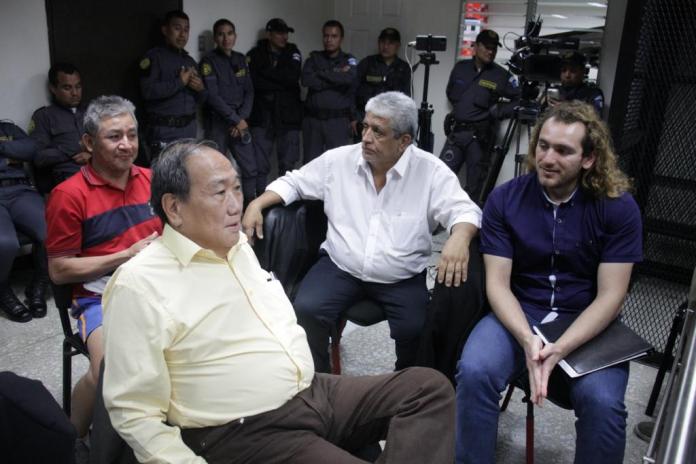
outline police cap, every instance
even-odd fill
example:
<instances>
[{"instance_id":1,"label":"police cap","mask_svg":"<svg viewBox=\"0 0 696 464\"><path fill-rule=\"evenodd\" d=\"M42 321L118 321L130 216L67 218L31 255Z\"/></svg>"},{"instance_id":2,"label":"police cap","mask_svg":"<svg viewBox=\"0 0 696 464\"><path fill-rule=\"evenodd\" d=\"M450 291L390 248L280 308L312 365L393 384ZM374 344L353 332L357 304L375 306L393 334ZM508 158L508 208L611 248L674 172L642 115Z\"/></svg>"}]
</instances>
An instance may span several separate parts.
<instances>
[{"instance_id":1,"label":"police cap","mask_svg":"<svg viewBox=\"0 0 696 464\"><path fill-rule=\"evenodd\" d=\"M481 43L487 47L500 47L503 45L499 41L499 35L494 31L490 29L486 29L481 31L476 38L476 43Z\"/></svg>"},{"instance_id":2,"label":"police cap","mask_svg":"<svg viewBox=\"0 0 696 464\"><path fill-rule=\"evenodd\" d=\"M288 26L286 22L282 19L278 18L273 18L267 22L266 27L266 32L293 32L294 34L294 29Z\"/></svg>"}]
</instances>

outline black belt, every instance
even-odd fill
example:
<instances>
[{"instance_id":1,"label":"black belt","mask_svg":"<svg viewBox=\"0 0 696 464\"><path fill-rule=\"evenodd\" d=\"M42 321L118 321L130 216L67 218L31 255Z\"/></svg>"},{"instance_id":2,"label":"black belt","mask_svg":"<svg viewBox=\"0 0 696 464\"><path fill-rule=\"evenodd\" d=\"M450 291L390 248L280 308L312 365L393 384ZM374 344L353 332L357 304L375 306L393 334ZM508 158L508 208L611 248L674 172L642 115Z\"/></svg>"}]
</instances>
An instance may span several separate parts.
<instances>
[{"instance_id":1,"label":"black belt","mask_svg":"<svg viewBox=\"0 0 696 464\"><path fill-rule=\"evenodd\" d=\"M488 122L484 120L485 121L473 122L456 122L453 127L451 132L470 131L477 131L482 129L486 129L488 126Z\"/></svg>"},{"instance_id":2,"label":"black belt","mask_svg":"<svg viewBox=\"0 0 696 464\"><path fill-rule=\"evenodd\" d=\"M307 108L308 116L323 120L339 118L348 117L349 119L351 115L351 111L349 108L343 109L317 109Z\"/></svg>"},{"instance_id":3,"label":"black belt","mask_svg":"<svg viewBox=\"0 0 696 464\"><path fill-rule=\"evenodd\" d=\"M148 122L152 125L171 127L179 128L187 126L190 122L194 120L196 116L195 114L179 116L174 116L160 115L150 114L148 117Z\"/></svg>"},{"instance_id":4,"label":"black belt","mask_svg":"<svg viewBox=\"0 0 696 464\"><path fill-rule=\"evenodd\" d=\"M24 178L9 178L7 179L0 179L0 187L6 187L18 185L31 185L30 181L28 179Z\"/></svg>"}]
</instances>

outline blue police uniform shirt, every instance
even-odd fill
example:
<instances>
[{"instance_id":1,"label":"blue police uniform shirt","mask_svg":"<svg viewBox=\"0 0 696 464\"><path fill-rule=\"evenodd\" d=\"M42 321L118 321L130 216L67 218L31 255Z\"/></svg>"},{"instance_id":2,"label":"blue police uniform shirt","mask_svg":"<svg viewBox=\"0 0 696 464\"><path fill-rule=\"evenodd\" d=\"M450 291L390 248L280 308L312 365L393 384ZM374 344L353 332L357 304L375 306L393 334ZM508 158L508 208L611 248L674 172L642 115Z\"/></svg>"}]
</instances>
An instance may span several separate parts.
<instances>
[{"instance_id":1,"label":"blue police uniform shirt","mask_svg":"<svg viewBox=\"0 0 696 464\"><path fill-rule=\"evenodd\" d=\"M12 123L7 121L0 121L0 179L26 179L27 175L22 163L33 161L37 149L37 145L35 140L27 136L19 127Z\"/></svg>"},{"instance_id":2,"label":"blue police uniform shirt","mask_svg":"<svg viewBox=\"0 0 696 464\"><path fill-rule=\"evenodd\" d=\"M197 103L203 103L207 96L207 90L197 92L187 86L181 81L180 74L181 69L191 67L198 68L197 63L186 51L167 46L160 46L149 50L140 62L141 75L140 80L140 87L147 112L154 115L163 116L188 116L195 115Z\"/></svg>"},{"instance_id":3,"label":"blue police uniform shirt","mask_svg":"<svg viewBox=\"0 0 696 464\"><path fill-rule=\"evenodd\" d=\"M381 55L375 54L362 59L359 63L357 69L357 74L356 105L358 110L364 113L364 107L369 99L381 93L389 91L399 91L411 97L411 70L408 64L399 57L395 57L394 61L390 64L386 63Z\"/></svg>"},{"instance_id":4,"label":"blue police uniform shirt","mask_svg":"<svg viewBox=\"0 0 696 464\"><path fill-rule=\"evenodd\" d=\"M324 51L314 51L306 61L302 71L302 82L308 89L306 104L310 111L319 109L334 110L350 110L353 114L355 110L354 96L356 88L357 66L357 60L350 54L340 51L337 56L331 57ZM348 72L340 71L348 65Z\"/></svg>"},{"instance_id":5,"label":"blue police uniform shirt","mask_svg":"<svg viewBox=\"0 0 696 464\"><path fill-rule=\"evenodd\" d=\"M452 103L455 119L459 122L476 122L486 120L492 117L499 118L509 117L512 113L512 104L500 106L500 112L496 114L491 114L490 109L498 101L499 97L507 97L514 104L519 97L520 91L517 78L496 63L491 63L483 67L480 71L476 68L474 59L460 61L456 63L450 75L446 90L447 98Z\"/></svg>"},{"instance_id":6,"label":"blue police uniform shirt","mask_svg":"<svg viewBox=\"0 0 696 464\"><path fill-rule=\"evenodd\" d=\"M540 322L552 311L558 311L559 316L577 315L595 299L597 291L597 270L600 263L634 263L642 260L642 226L639 208L631 195L625 192L618 198L597 198L580 187L568 201L559 205L554 214L554 205L547 198L535 172L511 180L497 188L488 197L483 213L480 252L512 259L511 290L520 303L523 311Z\"/></svg>"},{"instance_id":7,"label":"blue police uniform shirt","mask_svg":"<svg viewBox=\"0 0 696 464\"><path fill-rule=\"evenodd\" d=\"M254 93L253 86L244 55L233 51L230 56L216 48L205 56L201 61L200 73L208 91L208 97L206 101L206 107L208 115L214 115L230 126L239 124L240 120L249 118L252 109Z\"/></svg>"},{"instance_id":8,"label":"blue police uniform shirt","mask_svg":"<svg viewBox=\"0 0 696 464\"><path fill-rule=\"evenodd\" d=\"M591 86L584 83L576 87L565 87L561 86L559 89L560 99L564 101L573 100L580 100L593 106L597 112L597 114L601 117L603 113L604 102L604 98L602 90L595 86Z\"/></svg>"}]
</instances>

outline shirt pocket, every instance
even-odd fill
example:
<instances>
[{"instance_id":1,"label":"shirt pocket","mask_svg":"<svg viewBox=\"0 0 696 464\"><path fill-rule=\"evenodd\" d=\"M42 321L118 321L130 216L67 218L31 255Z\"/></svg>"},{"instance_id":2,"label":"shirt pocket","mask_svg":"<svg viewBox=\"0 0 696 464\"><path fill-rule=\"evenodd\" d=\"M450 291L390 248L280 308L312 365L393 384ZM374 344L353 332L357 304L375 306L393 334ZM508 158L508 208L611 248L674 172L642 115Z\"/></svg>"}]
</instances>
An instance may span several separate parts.
<instances>
[{"instance_id":1,"label":"shirt pocket","mask_svg":"<svg viewBox=\"0 0 696 464\"><path fill-rule=\"evenodd\" d=\"M391 240L393 249L405 253L412 253L417 250L427 250L430 244L430 238L427 229L425 218L418 215L407 213L398 213L391 216L389 220L390 224Z\"/></svg>"}]
</instances>

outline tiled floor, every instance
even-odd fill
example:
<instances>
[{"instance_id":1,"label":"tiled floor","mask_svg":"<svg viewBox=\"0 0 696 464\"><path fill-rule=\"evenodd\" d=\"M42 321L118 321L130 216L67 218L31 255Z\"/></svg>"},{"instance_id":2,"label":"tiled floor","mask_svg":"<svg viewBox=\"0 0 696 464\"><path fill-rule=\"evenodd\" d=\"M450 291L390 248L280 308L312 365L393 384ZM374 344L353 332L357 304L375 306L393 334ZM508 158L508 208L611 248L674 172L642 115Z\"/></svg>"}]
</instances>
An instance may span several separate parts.
<instances>
[{"instance_id":1,"label":"tiled floor","mask_svg":"<svg viewBox=\"0 0 696 464\"><path fill-rule=\"evenodd\" d=\"M51 301L48 317L24 324L14 323L0 316L0 370L8 370L24 376L41 380L57 400L61 402L61 351L62 333L57 312ZM345 375L357 375L389 372L393 369L394 357L393 343L389 338L386 322L367 328L349 328L344 334L341 346ZM569 463L573 462L574 442L574 417L572 412L550 405L536 409L536 458L538 463ZM626 400L629 413L625 463L638 464L647 447L646 443L639 440L632 432L633 424L647 418L643 414L656 371L652 368L633 363ZM521 401L521 393L516 391L507 412L501 414L499 431L497 463L524 463L525 423L525 406ZM73 360L73 382L83 374L87 367L87 359L77 355ZM26 272L19 271L13 276L18 296L24 288L20 285L27 280Z\"/></svg>"}]
</instances>

